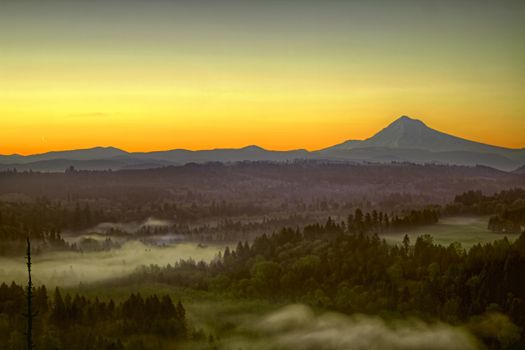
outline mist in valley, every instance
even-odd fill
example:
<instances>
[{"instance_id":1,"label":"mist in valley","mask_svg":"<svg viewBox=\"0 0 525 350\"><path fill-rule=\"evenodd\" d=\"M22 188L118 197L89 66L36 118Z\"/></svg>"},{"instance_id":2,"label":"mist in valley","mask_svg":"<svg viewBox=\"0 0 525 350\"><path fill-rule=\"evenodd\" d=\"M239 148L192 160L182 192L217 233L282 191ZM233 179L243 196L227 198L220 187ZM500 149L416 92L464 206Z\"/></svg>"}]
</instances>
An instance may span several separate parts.
<instances>
[{"instance_id":1,"label":"mist in valley","mask_svg":"<svg viewBox=\"0 0 525 350\"><path fill-rule=\"evenodd\" d=\"M224 247L219 245L201 245L194 243L180 243L162 246L148 245L136 240L125 242L118 248L105 251L83 252L46 252L33 256L33 283L38 284L44 284L48 286L70 286L102 281L128 275L141 266L157 265L161 266L172 265L181 260L192 259L196 261L203 261L208 262L215 258ZM20 257L14 258L0 257L0 281L10 282L15 281L22 284L26 282L27 274L24 258Z\"/></svg>"},{"instance_id":2,"label":"mist in valley","mask_svg":"<svg viewBox=\"0 0 525 350\"><path fill-rule=\"evenodd\" d=\"M501 343L515 340L519 335L519 331L506 316L499 314L486 314L478 320L461 325L452 325L441 322L426 322L416 318L403 318L386 320L380 317L360 314L346 315L334 312L320 312L301 304L291 304L261 315L251 314L240 317L237 314L232 322L239 326L218 341L219 349L288 350L421 350L476 350L484 348L474 334L480 335L480 327L484 335L498 338Z\"/></svg>"},{"instance_id":3,"label":"mist in valley","mask_svg":"<svg viewBox=\"0 0 525 350\"><path fill-rule=\"evenodd\" d=\"M477 1L378 1L152 0L72 1L0 0L0 350L525 350L525 139L524 66L525 0Z\"/></svg>"},{"instance_id":4,"label":"mist in valley","mask_svg":"<svg viewBox=\"0 0 525 350\"><path fill-rule=\"evenodd\" d=\"M46 245L47 236L33 245L33 283L38 287L45 284L52 304L56 301L54 287L58 286L75 300L77 293L88 298L120 301L140 294L146 297L169 295L173 301L181 301L186 311L183 315L190 333L172 333L180 342L182 349L327 350L415 350L419 349L442 350L484 350L487 344L498 344L492 348L505 348L520 341L519 294L510 306L498 300L490 304L479 296L480 285L489 285L477 269L465 269L468 251L476 243L487 243L507 237L514 242L519 235L488 229L489 215L467 216L465 206L439 217L416 206L413 210L390 213L390 227L380 220L381 211L343 209L349 216L319 212L302 216L254 215L202 217L194 213L195 220L185 220L173 213L157 212L140 217L131 215L109 215L98 221L84 220L85 225L69 225L59 233L61 245ZM0 256L0 283L25 285L28 278L22 249L18 254ZM508 280L515 280L515 271L520 269L521 261L510 261L502 271L509 274ZM177 269L166 268L182 260L214 262L208 265L181 264ZM461 302L480 305L475 311L461 314ZM467 251L463 252L443 248L456 241ZM31 208L29 219L44 217L37 206ZM431 235L425 243L415 247L417 236ZM163 344L151 342L146 349L154 350L165 348ZM403 250L403 236L409 235L411 248ZM496 266L500 263L484 253L483 260ZM455 266L464 266L450 283ZM25 248L25 238L18 240L18 248ZM463 298L467 286L473 297ZM139 318L155 314L154 307ZM125 349L135 349L129 338ZM520 248L503 245L509 252ZM415 257L430 257L428 263ZM389 244L376 239L376 233ZM144 330L137 328L133 337ZM445 288L456 283L458 288ZM503 285L502 291L513 290ZM502 273L490 272L498 278ZM49 323L55 322L50 313Z\"/></svg>"},{"instance_id":5,"label":"mist in valley","mask_svg":"<svg viewBox=\"0 0 525 350\"><path fill-rule=\"evenodd\" d=\"M140 222L106 222L100 223L93 227L82 231L85 232L92 232L101 233L101 234L113 231L120 231L124 233L133 234L137 234L140 230L149 229L167 229L175 223L169 220L164 220L153 217L149 217L144 220ZM71 232L72 235L75 235L75 232Z\"/></svg>"}]
</instances>

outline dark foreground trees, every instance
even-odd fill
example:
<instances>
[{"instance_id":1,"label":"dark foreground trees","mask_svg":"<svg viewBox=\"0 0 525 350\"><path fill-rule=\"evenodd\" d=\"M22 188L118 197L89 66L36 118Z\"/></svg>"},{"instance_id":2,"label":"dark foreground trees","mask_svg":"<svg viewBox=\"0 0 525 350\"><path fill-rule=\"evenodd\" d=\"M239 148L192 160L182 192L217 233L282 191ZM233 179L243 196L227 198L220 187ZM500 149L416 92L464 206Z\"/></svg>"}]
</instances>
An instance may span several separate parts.
<instances>
[{"instance_id":1,"label":"dark foreground trees","mask_svg":"<svg viewBox=\"0 0 525 350\"><path fill-rule=\"evenodd\" d=\"M174 304L170 297L153 295L144 297L139 294L132 294L121 303L116 303L112 300L105 302L98 299L88 299L80 295L62 294L59 289L55 289L53 298L48 297L48 292L45 286L34 288L33 307L38 314L34 321L34 341L36 349L43 350L68 349L97 349L104 350L143 349L144 339L161 339L163 343L175 344L187 338L188 332L184 307L180 302ZM3 344L2 349L11 350L25 349L25 322L24 318L25 300L23 287L15 284L7 285L4 283L0 285L0 344Z\"/></svg>"}]
</instances>

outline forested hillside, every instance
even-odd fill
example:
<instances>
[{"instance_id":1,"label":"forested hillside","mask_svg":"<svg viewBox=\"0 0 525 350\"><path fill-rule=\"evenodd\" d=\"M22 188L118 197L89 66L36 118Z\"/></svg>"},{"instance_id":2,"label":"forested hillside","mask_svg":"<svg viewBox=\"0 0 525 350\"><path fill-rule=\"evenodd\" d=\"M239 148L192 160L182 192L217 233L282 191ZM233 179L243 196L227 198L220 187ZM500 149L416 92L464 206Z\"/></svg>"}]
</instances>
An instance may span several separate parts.
<instances>
[{"instance_id":1,"label":"forested hillside","mask_svg":"<svg viewBox=\"0 0 525 350\"><path fill-rule=\"evenodd\" d=\"M368 235L347 230L348 225L329 220L323 225L307 226L303 230L285 229L272 235L259 237L251 244L240 242L234 250L227 249L220 259L209 264L184 261L169 267L146 267L127 281L159 282L230 295L241 298L259 298L284 302L299 302L348 313L361 313L378 314L389 317L414 315L425 319L438 319L455 324L470 322L487 313L506 314L516 326L510 339L498 339L486 334L480 335L490 348L500 348L519 340L519 329L525 328L525 282L521 276L525 265L525 233L512 243L505 238L491 244L477 245L466 251L457 243L446 247L434 244L431 236L421 236L414 243L406 239L401 246L389 246L375 235Z\"/></svg>"},{"instance_id":2,"label":"forested hillside","mask_svg":"<svg viewBox=\"0 0 525 350\"><path fill-rule=\"evenodd\" d=\"M44 350L66 349L71 350L91 349L104 350L141 350L153 338L159 339L157 349L174 345L194 336L187 326L184 307L180 302L174 303L169 296L152 295L145 298L138 294L132 294L122 302L116 304L113 300L105 301L88 299L81 295L62 294L59 288L55 290L52 298L48 296L48 291L44 285L34 289L33 305L36 315L33 329L35 349ZM26 300L24 288L13 283L9 286L3 282L0 286L0 342L2 349L11 350L25 349L25 322Z\"/></svg>"}]
</instances>

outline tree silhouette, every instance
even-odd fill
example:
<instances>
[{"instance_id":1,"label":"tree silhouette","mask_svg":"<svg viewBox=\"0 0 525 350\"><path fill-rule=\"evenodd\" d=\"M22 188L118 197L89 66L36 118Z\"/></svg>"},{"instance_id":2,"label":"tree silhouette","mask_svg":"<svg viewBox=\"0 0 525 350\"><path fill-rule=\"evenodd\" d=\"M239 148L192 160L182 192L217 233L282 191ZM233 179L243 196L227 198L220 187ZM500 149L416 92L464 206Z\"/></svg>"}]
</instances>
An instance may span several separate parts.
<instances>
[{"instance_id":1,"label":"tree silhouette","mask_svg":"<svg viewBox=\"0 0 525 350\"><path fill-rule=\"evenodd\" d=\"M27 262L26 262L28 273L27 296L27 313L24 315L27 319L27 329L26 333L27 349L30 350L34 349L32 332L33 328L33 318L35 315L32 310L32 289L33 287L31 275L31 250L30 241L27 237L27 257L26 255Z\"/></svg>"}]
</instances>

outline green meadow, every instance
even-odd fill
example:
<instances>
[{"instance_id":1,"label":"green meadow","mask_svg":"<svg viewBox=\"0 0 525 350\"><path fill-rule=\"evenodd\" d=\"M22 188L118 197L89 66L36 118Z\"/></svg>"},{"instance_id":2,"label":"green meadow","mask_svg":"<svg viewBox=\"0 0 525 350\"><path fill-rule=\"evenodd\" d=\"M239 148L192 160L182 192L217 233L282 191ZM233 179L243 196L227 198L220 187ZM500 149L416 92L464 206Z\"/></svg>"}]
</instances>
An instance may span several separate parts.
<instances>
[{"instance_id":1,"label":"green meadow","mask_svg":"<svg viewBox=\"0 0 525 350\"><path fill-rule=\"evenodd\" d=\"M388 243L395 244L401 243L405 234L409 236L411 242L414 243L417 237L423 235L432 235L434 243L446 246L454 242L460 243L463 247L468 249L474 245L488 243L506 237L511 241L519 237L519 234L501 234L490 231L487 227L489 217L477 217L445 217L440 219L438 223L432 225L422 226L412 228L393 233L382 234L381 237L385 239Z\"/></svg>"}]
</instances>

